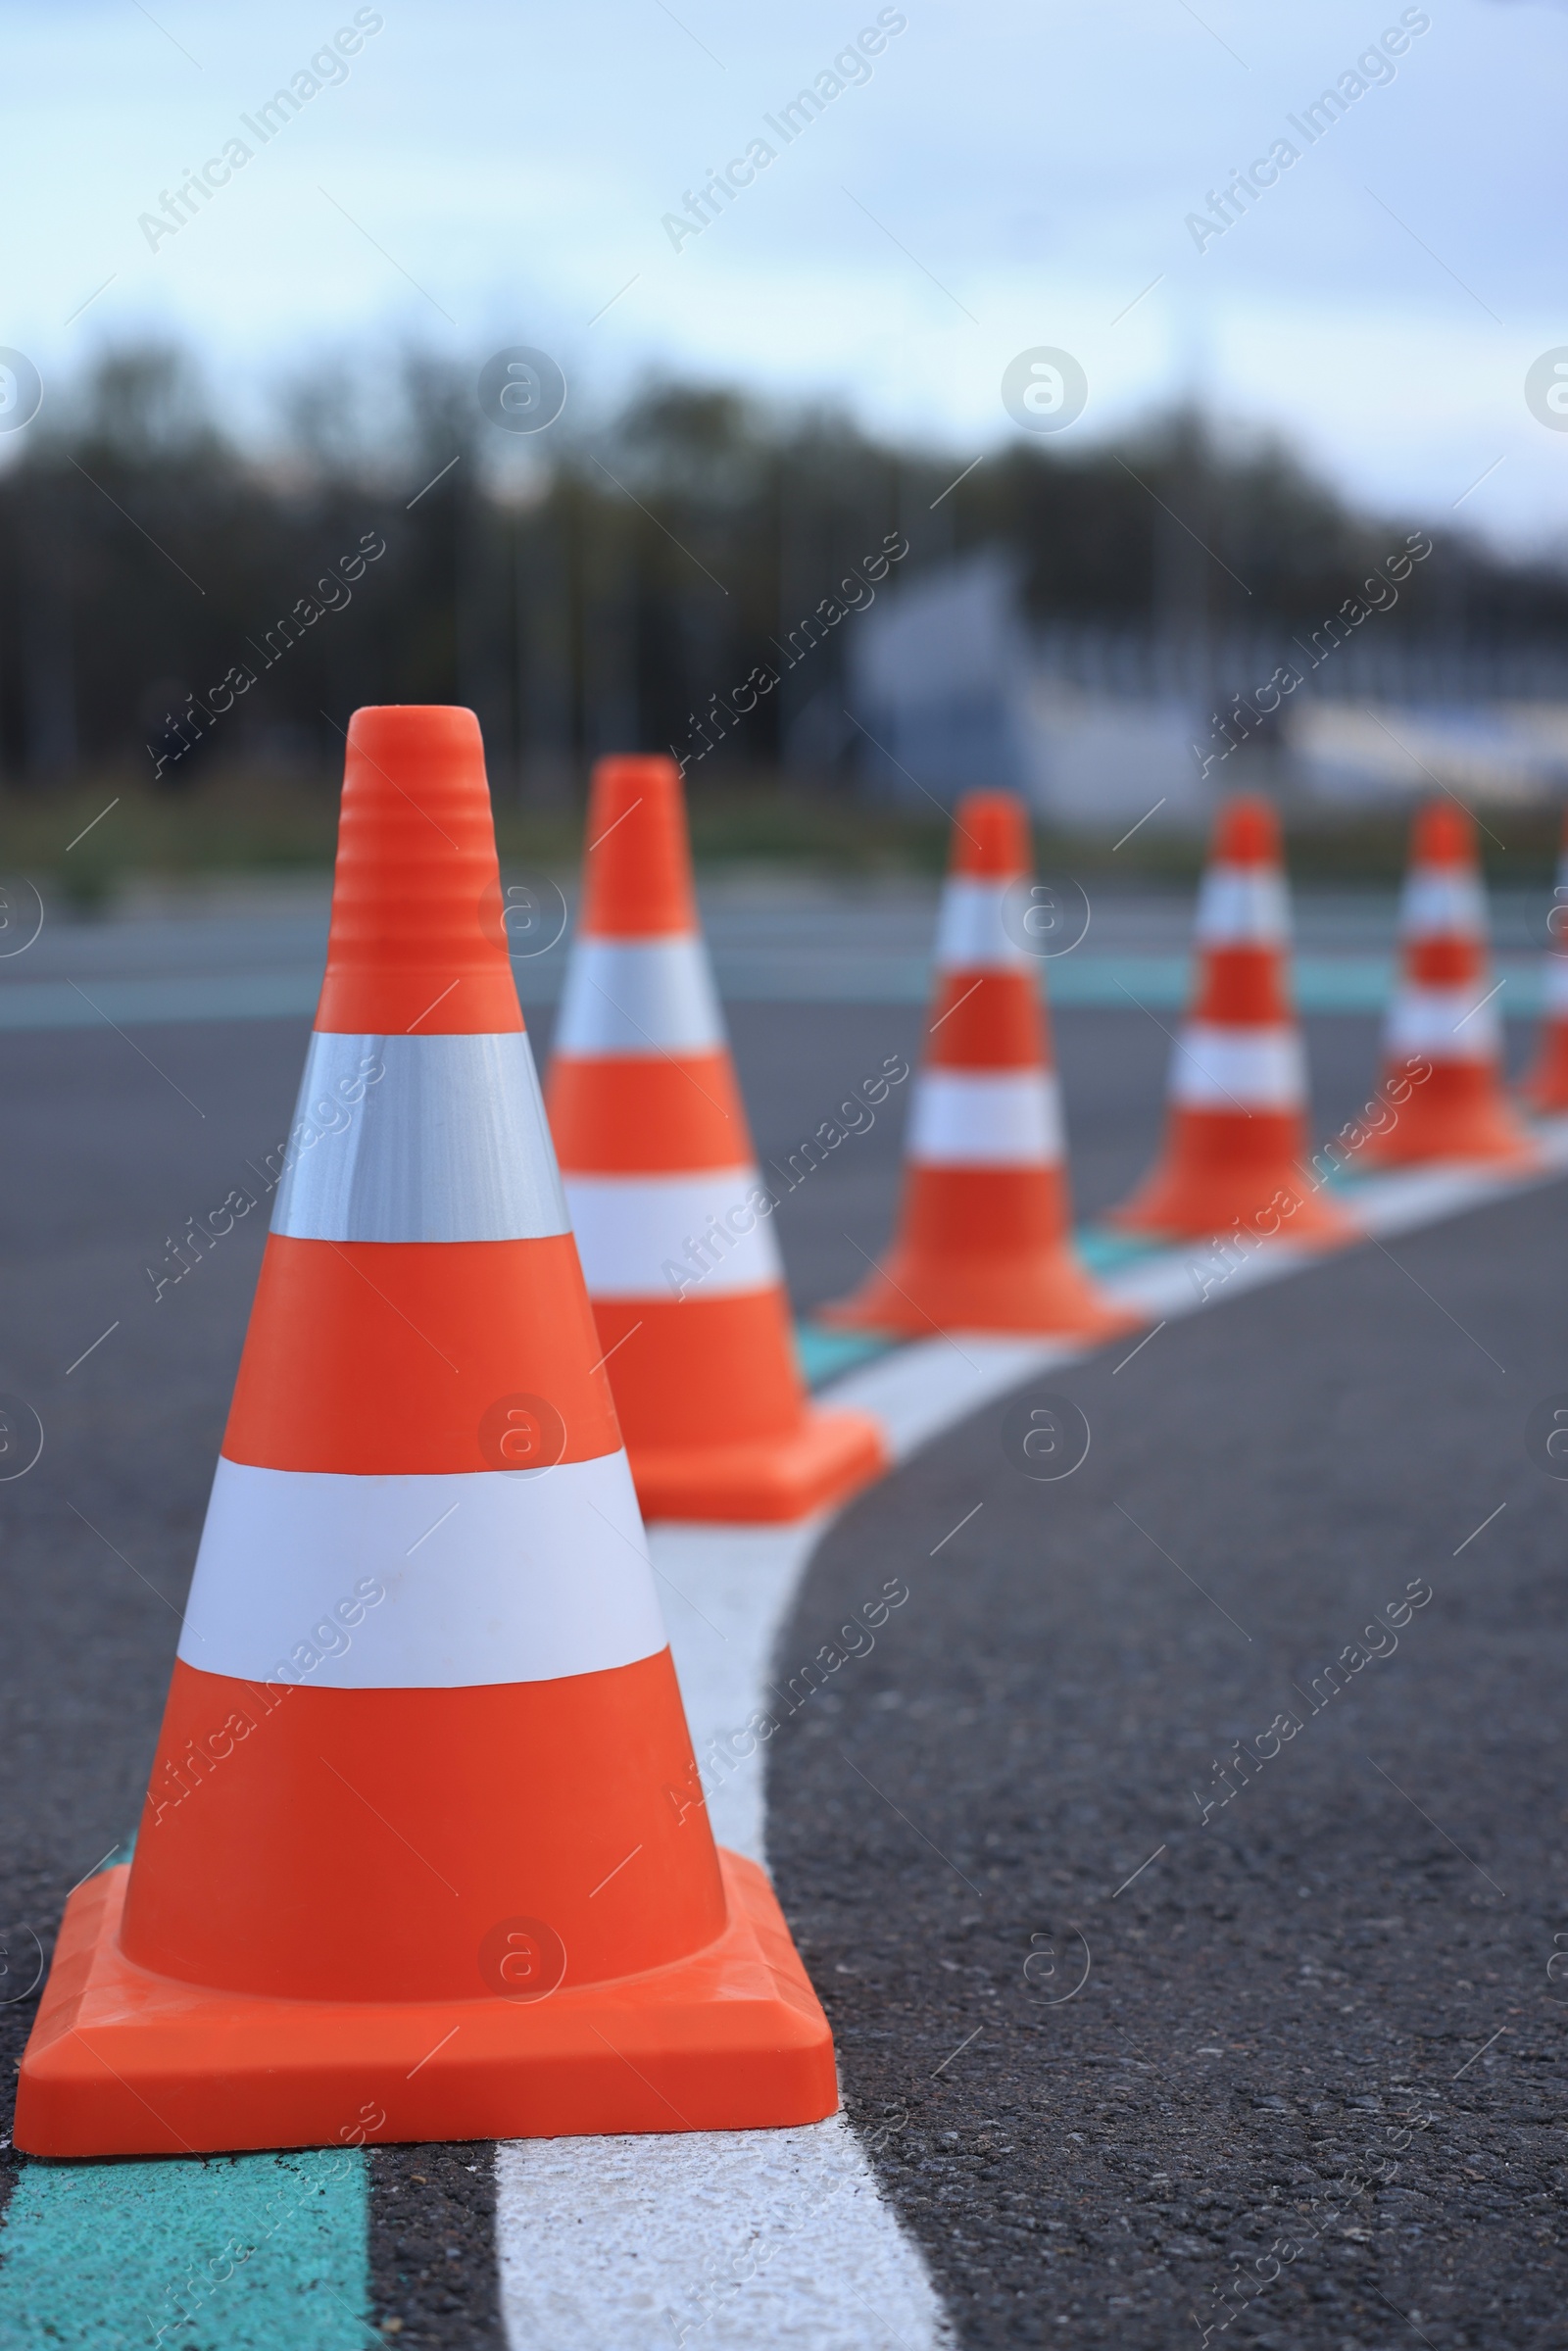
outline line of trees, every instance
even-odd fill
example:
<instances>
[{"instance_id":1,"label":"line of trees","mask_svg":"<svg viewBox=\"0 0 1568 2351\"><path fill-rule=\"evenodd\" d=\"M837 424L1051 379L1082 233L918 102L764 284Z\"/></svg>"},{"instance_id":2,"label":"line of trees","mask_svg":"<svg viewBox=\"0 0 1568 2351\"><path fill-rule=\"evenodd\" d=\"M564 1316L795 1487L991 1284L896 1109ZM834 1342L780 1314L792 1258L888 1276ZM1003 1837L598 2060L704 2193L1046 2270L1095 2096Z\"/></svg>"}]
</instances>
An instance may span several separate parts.
<instances>
[{"instance_id":1,"label":"line of trees","mask_svg":"<svg viewBox=\"0 0 1568 2351\"><path fill-rule=\"evenodd\" d=\"M227 433L192 361L176 348L115 350L28 426L0 481L0 779L37 790L98 766L131 766L175 791L223 761L332 768L348 714L362 701L462 701L479 711L498 787L543 803L566 795L584 760L612 748L715 745L704 776L789 768L822 777L853 769L838 714L848 627L806 629L821 640L791 663L779 654L879 550L908 546L881 592L960 551L995 543L1016 550L1032 613L1184 631L1273 618L1315 624L1387 550L1389 523L1354 513L1272 445L1226 446L1190 412L1116 445L1011 444L954 484L952 456L876 441L840 415L780 410L733 391L656 382L605 423L578 425L572 408L537 437L501 432L479 412L474 375L412 352L391 371L321 370L285 396L264 451ZM1475 647L1563 641L1568 581L1546 566L1507 566L1454 533L1440 535L1420 594L1385 625L1439 630ZM721 729L702 718L761 671L778 677Z\"/></svg>"}]
</instances>

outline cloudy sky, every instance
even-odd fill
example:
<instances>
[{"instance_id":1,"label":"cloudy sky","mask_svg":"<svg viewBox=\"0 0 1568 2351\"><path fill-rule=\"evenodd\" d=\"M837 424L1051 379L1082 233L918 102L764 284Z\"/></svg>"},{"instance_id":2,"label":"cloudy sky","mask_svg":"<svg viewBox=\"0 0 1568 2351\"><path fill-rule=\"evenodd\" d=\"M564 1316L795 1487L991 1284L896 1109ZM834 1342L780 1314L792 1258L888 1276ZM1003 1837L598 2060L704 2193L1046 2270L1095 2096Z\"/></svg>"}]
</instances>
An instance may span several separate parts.
<instances>
[{"instance_id":1,"label":"cloudy sky","mask_svg":"<svg viewBox=\"0 0 1568 2351\"><path fill-rule=\"evenodd\" d=\"M57 385L105 343L153 328L190 341L237 420L257 415L267 389L318 350L339 351L368 378L411 333L477 364L498 346L525 342L556 356L581 408L608 405L659 368L842 400L870 423L950 448L957 468L1014 432L1000 391L1009 360L1042 346L1070 352L1088 378L1079 440L1117 428L1194 385L1220 415L1282 428L1308 460L1377 507L1568 555L1568 434L1537 419L1524 394L1531 363L1568 340L1562 111L1568 80L1568 10L1540 0L1098 0L1093 9L1021 0L587 0L547 9L524 0L392 0L358 12L364 42L336 79L310 62L357 13L333 0L11 0L4 13L13 201L0 344L23 351ZM776 153L700 233L673 239L664 217L759 139ZM235 137L254 153L176 232L138 223ZM1217 234L1188 225L1233 178L1285 140L1298 152ZM324 83L265 144L241 122L301 74ZM788 144L766 122L821 74L845 84ZM1310 142L1290 121L1338 86L1345 112ZM886 44L864 66L833 64L880 14Z\"/></svg>"}]
</instances>

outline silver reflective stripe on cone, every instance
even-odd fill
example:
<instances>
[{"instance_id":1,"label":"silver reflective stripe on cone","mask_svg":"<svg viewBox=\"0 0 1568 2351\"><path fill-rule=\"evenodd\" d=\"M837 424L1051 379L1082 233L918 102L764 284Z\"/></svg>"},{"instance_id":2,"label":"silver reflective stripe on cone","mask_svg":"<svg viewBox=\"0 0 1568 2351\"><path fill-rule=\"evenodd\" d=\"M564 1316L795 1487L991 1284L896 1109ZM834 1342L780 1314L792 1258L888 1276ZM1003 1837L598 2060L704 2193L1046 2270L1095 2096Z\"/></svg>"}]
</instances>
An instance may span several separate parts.
<instances>
[{"instance_id":1,"label":"silver reflective stripe on cone","mask_svg":"<svg viewBox=\"0 0 1568 2351\"><path fill-rule=\"evenodd\" d=\"M690 933L643 939L578 938L569 960L554 1046L556 1055L572 1057L620 1056L707 1053L724 1044L722 1017L702 940Z\"/></svg>"},{"instance_id":2,"label":"silver reflective stripe on cone","mask_svg":"<svg viewBox=\"0 0 1568 2351\"><path fill-rule=\"evenodd\" d=\"M279 1236L334 1242L421 1243L492 1242L541 1238L570 1230L528 1039L517 1031L490 1035L378 1036L314 1033L270 1229Z\"/></svg>"},{"instance_id":3,"label":"silver reflective stripe on cone","mask_svg":"<svg viewBox=\"0 0 1568 2351\"><path fill-rule=\"evenodd\" d=\"M275 1470L220 1458L177 1651L187 1665L227 1677L340 1689L456 1688L533 1682L614 1669L659 1652L667 1642L626 1456L619 1451L540 1470L373 1476Z\"/></svg>"}]
</instances>

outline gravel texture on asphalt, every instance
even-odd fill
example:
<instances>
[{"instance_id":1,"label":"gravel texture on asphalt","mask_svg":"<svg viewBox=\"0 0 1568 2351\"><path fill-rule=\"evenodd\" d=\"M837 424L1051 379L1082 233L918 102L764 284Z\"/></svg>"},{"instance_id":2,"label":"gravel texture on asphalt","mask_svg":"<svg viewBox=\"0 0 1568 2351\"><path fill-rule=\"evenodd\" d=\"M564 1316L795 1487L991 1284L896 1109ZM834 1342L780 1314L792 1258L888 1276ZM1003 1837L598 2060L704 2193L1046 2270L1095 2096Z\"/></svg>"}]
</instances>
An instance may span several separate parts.
<instances>
[{"instance_id":1,"label":"gravel texture on asphalt","mask_svg":"<svg viewBox=\"0 0 1568 2351\"><path fill-rule=\"evenodd\" d=\"M373 2319L385 2338L405 2351L504 2351L506 2336L501 2317L496 2267L494 2146L488 2141L370 2149L370 2276Z\"/></svg>"},{"instance_id":2,"label":"gravel texture on asphalt","mask_svg":"<svg viewBox=\"0 0 1568 2351\"><path fill-rule=\"evenodd\" d=\"M1062 1394L1090 1422L1091 1450L1070 1478L1035 1483L1007 1432L1013 1398L951 1433L845 1515L819 1548L777 1657L781 1678L858 1647L851 1613L896 1576L911 1595L774 1738L769 1764L770 1863L834 2028L849 2106L968 2344L1101 2343L1125 2351L1216 2339L1308 2351L1412 2343L1516 2348L1564 2342L1561 2195L1568 2174L1560 1947L1568 1948L1563 1733L1568 1490L1525 1454L1531 1407L1568 1385L1563 1188L1556 1184L1380 1249L1376 1244L1164 1331L1129 1362L1121 1348L1029 1388Z\"/></svg>"}]
</instances>

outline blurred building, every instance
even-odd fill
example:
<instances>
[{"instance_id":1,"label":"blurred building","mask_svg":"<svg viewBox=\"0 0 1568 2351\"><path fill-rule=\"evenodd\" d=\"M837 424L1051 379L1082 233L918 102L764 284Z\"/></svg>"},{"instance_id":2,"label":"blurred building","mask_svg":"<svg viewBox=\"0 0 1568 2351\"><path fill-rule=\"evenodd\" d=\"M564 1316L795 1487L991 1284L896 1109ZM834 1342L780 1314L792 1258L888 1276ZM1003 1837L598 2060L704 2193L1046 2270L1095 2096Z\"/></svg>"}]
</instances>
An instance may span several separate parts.
<instances>
[{"instance_id":1,"label":"blurred building","mask_svg":"<svg viewBox=\"0 0 1568 2351\"><path fill-rule=\"evenodd\" d=\"M1538 648L1512 655L1396 629L1373 612L1353 630L1335 620L1294 632L1284 623L1241 630L1118 627L1028 619L1020 594L1021 566L1006 552L988 550L925 570L863 615L850 647L850 708L860 724L859 770L879 796L915 801L922 790L947 803L971 786L1004 784L1022 791L1043 815L1063 826L1102 829L1138 820L1159 802L1158 824L1193 826L1262 754L1279 790L1307 804L1389 806L1442 785L1476 800L1525 802L1568 796L1568 657Z\"/></svg>"}]
</instances>

